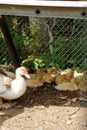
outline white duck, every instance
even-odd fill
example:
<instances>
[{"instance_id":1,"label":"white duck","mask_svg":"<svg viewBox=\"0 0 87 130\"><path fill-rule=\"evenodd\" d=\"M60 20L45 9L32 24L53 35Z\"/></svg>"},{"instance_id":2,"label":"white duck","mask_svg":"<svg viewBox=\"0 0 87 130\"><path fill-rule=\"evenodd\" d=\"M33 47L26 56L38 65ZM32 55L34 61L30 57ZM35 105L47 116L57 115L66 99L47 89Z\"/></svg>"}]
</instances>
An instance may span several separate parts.
<instances>
[{"instance_id":1,"label":"white duck","mask_svg":"<svg viewBox=\"0 0 87 130\"><path fill-rule=\"evenodd\" d=\"M30 77L26 68L24 67L18 67L20 68L16 69L16 78L14 79L6 75L8 74L4 72L5 71L0 72L0 99L2 99L2 98L7 100L11 100L16 99L23 95L25 93L26 89L26 82L24 77L29 78L30 78Z\"/></svg>"}]
</instances>

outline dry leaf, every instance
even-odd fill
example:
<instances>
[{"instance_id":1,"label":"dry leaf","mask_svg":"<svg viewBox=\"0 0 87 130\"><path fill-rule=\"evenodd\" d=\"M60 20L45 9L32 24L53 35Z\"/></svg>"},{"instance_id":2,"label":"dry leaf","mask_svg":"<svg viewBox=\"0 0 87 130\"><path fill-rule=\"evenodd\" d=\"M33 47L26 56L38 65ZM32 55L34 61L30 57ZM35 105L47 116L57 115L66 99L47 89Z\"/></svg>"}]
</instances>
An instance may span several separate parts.
<instances>
[{"instance_id":1,"label":"dry leaf","mask_svg":"<svg viewBox=\"0 0 87 130\"><path fill-rule=\"evenodd\" d=\"M62 99L64 100L67 99L67 96L61 96L57 98Z\"/></svg>"},{"instance_id":2,"label":"dry leaf","mask_svg":"<svg viewBox=\"0 0 87 130\"><path fill-rule=\"evenodd\" d=\"M69 99L67 103L63 104L66 106L70 105L72 103L77 101L77 98L71 98L73 99Z\"/></svg>"},{"instance_id":3,"label":"dry leaf","mask_svg":"<svg viewBox=\"0 0 87 130\"><path fill-rule=\"evenodd\" d=\"M72 102L76 102L77 101L77 97L71 99Z\"/></svg>"}]
</instances>

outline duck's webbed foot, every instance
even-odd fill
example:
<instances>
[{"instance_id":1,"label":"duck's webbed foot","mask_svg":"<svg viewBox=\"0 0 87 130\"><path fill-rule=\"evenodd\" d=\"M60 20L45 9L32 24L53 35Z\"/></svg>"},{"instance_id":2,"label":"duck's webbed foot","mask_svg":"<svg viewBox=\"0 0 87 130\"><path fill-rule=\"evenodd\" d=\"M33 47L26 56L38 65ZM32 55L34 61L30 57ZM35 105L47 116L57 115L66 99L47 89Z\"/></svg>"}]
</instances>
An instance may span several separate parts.
<instances>
[{"instance_id":1,"label":"duck's webbed foot","mask_svg":"<svg viewBox=\"0 0 87 130\"><path fill-rule=\"evenodd\" d=\"M16 106L17 102L13 102L9 101L3 102L3 100L4 99L0 98L0 109L8 109L13 107Z\"/></svg>"}]
</instances>

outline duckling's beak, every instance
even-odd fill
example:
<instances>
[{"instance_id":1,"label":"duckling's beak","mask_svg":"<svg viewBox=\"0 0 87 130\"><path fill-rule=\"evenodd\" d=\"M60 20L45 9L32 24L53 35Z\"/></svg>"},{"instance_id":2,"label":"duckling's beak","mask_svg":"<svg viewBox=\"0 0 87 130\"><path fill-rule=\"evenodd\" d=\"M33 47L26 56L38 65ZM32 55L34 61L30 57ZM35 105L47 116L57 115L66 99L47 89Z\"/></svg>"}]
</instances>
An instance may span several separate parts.
<instances>
[{"instance_id":1,"label":"duckling's beak","mask_svg":"<svg viewBox=\"0 0 87 130\"><path fill-rule=\"evenodd\" d=\"M25 77L29 79L30 79L30 75L29 74L25 74Z\"/></svg>"}]
</instances>

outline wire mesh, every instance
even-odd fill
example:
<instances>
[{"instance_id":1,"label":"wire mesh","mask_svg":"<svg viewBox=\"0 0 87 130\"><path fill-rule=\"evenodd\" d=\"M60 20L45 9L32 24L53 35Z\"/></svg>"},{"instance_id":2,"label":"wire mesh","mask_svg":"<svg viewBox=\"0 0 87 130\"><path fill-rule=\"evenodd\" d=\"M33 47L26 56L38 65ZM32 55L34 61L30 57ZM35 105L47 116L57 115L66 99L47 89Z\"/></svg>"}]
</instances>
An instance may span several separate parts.
<instances>
[{"instance_id":1,"label":"wire mesh","mask_svg":"<svg viewBox=\"0 0 87 130\"><path fill-rule=\"evenodd\" d=\"M10 65L8 66L12 65L12 62L10 57L8 53L8 49L5 43L3 35L0 30L0 66L6 66Z\"/></svg>"},{"instance_id":2,"label":"wire mesh","mask_svg":"<svg viewBox=\"0 0 87 130\"><path fill-rule=\"evenodd\" d=\"M13 16L6 16L6 18L11 35L21 64L22 64L25 60L28 67L37 67L35 68L41 67L46 68L51 67L55 67L60 69L73 68L82 71L86 69L87 69L87 20L85 19L81 19L61 18L41 18L31 17ZM0 34L0 42L1 40L0 49L0 64L12 64L12 62L8 54L7 53L7 49L5 44L2 39L3 39L1 33ZM28 62L30 61L34 61L34 66L33 66L32 62Z\"/></svg>"}]
</instances>

